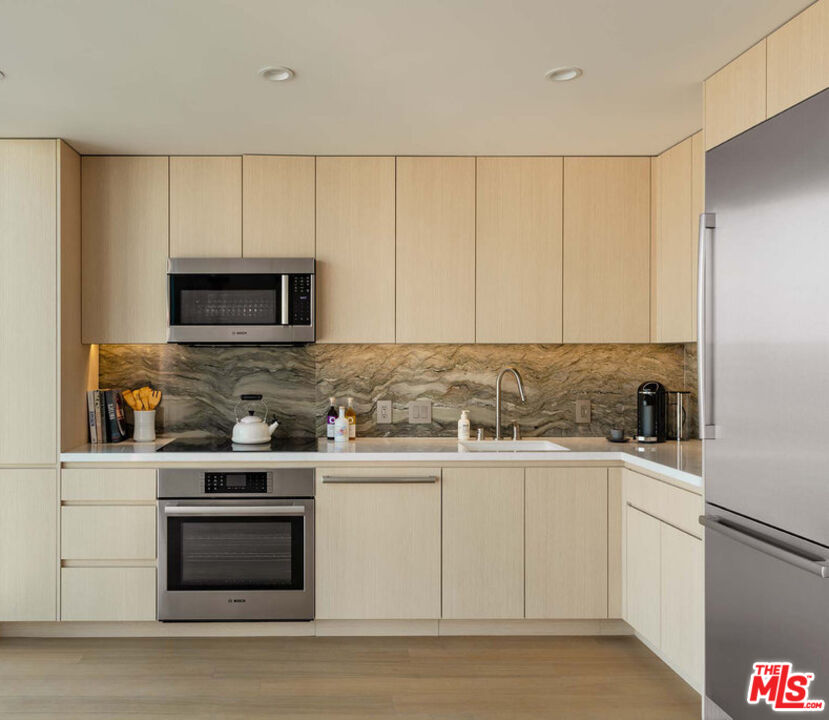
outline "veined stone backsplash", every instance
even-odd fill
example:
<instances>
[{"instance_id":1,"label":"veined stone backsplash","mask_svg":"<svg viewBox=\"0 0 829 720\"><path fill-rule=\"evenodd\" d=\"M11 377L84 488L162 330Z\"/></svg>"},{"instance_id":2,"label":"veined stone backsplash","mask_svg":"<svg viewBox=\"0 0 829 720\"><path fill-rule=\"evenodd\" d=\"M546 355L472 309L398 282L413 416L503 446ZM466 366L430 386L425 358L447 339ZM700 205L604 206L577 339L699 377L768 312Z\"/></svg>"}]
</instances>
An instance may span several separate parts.
<instances>
[{"instance_id":1,"label":"veined stone backsplash","mask_svg":"<svg viewBox=\"0 0 829 720\"><path fill-rule=\"evenodd\" d=\"M159 431L177 434L201 433L228 436L234 422L234 407L241 393L261 393L280 423L278 435L323 436L329 396L336 396L340 404L353 396L359 436L455 436L460 409L469 409L473 431L482 426L489 437L494 433L496 373L504 366L516 365L524 379L527 403L521 403L512 376L503 378L503 425L519 422L523 436L605 436L611 427L622 427L631 435L636 428L636 390L641 381L658 380L671 389L691 390L685 431L695 438L696 359L694 345L334 345L322 344L299 347L197 347L171 345L105 345L100 347L99 370L100 386L120 389L148 384L164 392L157 420ZM408 402L423 398L432 400L432 425L408 424ZM386 399L393 402L393 425L376 425L376 401ZM575 405L579 397L591 400L592 416L590 424L575 424Z\"/></svg>"}]
</instances>

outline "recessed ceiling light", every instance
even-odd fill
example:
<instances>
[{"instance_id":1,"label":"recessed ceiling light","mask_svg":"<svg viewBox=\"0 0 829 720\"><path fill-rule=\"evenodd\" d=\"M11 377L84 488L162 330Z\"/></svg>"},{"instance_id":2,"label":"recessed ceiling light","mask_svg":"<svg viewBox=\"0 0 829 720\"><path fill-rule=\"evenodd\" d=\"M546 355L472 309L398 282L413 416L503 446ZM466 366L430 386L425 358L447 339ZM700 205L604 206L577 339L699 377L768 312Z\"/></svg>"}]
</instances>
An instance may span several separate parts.
<instances>
[{"instance_id":1,"label":"recessed ceiling light","mask_svg":"<svg viewBox=\"0 0 829 720\"><path fill-rule=\"evenodd\" d=\"M295 77L295 72L290 68L282 66L267 66L259 70L259 75L266 80L274 82L281 82L290 80Z\"/></svg>"},{"instance_id":2,"label":"recessed ceiling light","mask_svg":"<svg viewBox=\"0 0 829 720\"><path fill-rule=\"evenodd\" d=\"M581 68L574 66L566 66L564 67L554 68L545 74L546 79L556 82L563 82L577 79L583 75L583 71Z\"/></svg>"}]
</instances>

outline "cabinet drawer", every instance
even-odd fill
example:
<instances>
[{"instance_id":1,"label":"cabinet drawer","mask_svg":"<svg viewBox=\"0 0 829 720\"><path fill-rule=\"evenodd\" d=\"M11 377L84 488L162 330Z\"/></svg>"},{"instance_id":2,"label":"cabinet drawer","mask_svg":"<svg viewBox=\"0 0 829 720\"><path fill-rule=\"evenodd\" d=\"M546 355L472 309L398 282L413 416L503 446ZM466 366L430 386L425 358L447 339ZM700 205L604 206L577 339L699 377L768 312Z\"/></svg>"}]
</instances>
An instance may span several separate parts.
<instances>
[{"instance_id":1,"label":"cabinet drawer","mask_svg":"<svg viewBox=\"0 0 829 720\"><path fill-rule=\"evenodd\" d=\"M61 558L70 560L101 559L105 560L156 559L156 508L152 506L70 506L61 508Z\"/></svg>"},{"instance_id":2,"label":"cabinet drawer","mask_svg":"<svg viewBox=\"0 0 829 720\"><path fill-rule=\"evenodd\" d=\"M701 496L629 470L624 470L624 492L627 503L699 538L703 537L698 520L703 511L703 502Z\"/></svg>"},{"instance_id":3,"label":"cabinet drawer","mask_svg":"<svg viewBox=\"0 0 829 720\"><path fill-rule=\"evenodd\" d=\"M73 501L80 500L108 501L155 500L156 494L156 471L152 469L66 469L61 472L61 499Z\"/></svg>"},{"instance_id":4,"label":"cabinet drawer","mask_svg":"<svg viewBox=\"0 0 829 720\"><path fill-rule=\"evenodd\" d=\"M62 568L61 573L61 620L66 621L152 621L156 619L156 569L152 567L128 568L102 568Z\"/></svg>"}]
</instances>

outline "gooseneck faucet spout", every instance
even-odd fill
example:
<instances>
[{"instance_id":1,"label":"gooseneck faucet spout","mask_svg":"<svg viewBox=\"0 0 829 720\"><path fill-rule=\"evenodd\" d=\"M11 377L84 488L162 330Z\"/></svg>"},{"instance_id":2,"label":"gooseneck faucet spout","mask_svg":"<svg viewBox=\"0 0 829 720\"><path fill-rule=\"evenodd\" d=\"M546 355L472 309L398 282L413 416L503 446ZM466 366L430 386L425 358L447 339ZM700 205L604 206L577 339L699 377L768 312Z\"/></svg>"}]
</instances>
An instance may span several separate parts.
<instances>
[{"instance_id":1,"label":"gooseneck faucet spout","mask_svg":"<svg viewBox=\"0 0 829 720\"><path fill-rule=\"evenodd\" d=\"M520 373L515 367L510 366L503 369L498 373L496 381L496 417L495 440L501 440L501 391L502 379L505 374L509 372L513 374L516 380L519 393L522 402L526 402L522 379Z\"/></svg>"}]
</instances>

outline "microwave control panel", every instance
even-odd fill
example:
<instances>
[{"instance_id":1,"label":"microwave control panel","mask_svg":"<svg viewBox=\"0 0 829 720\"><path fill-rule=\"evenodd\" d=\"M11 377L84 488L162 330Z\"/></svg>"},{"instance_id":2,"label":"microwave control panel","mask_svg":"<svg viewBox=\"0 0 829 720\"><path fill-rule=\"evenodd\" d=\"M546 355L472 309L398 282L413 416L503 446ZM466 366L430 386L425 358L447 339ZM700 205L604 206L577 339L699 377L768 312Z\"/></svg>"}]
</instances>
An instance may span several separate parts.
<instances>
[{"instance_id":1,"label":"microwave control panel","mask_svg":"<svg viewBox=\"0 0 829 720\"><path fill-rule=\"evenodd\" d=\"M289 276L289 313L291 325L312 325L312 294L313 290L312 279L312 275L308 274L294 274Z\"/></svg>"},{"instance_id":2,"label":"microwave control panel","mask_svg":"<svg viewBox=\"0 0 829 720\"><path fill-rule=\"evenodd\" d=\"M205 472L204 477L204 493L209 494L219 494L226 493L231 494L250 493L263 494L268 492L268 480L269 473L265 472Z\"/></svg>"}]
</instances>

